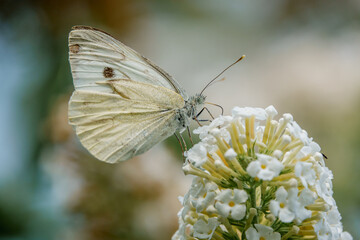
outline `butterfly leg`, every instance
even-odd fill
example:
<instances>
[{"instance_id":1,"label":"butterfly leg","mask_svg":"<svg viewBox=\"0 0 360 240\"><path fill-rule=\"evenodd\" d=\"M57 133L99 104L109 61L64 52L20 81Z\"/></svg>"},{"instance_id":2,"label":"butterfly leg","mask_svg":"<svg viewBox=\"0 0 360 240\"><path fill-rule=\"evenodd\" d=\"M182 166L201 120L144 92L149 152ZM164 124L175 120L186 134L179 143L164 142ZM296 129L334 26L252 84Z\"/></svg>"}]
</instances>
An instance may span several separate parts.
<instances>
[{"instance_id":1,"label":"butterfly leg","mask_svg":"<svg viewBox=\"0 0 360 240\"><path fill-rule=\"evenodd\" d=\"M208 112L212 119L215 119L213 115L211 113L208 108L204 107L203 109L204 109Z\"/></svg>"},{"instance_id":2,"label":"butterfly leg","mask_svg":"<svg viewBox=\"0 0 360 240\"><path fill-rule=\"evenodd\" d=\"M185 153L186 152L188 151L186 143L184 139L181 134L180 132L179 134L181 139L184 146Z\"/></svg>"},{"instance_id":3,"label":"butterfly leg","mask_svg":"<svg viewBox=\"0 0 360 240\"><path fill-rule=\"evenodd\" d=\"M187 126L187 130L190 141L193 147L194 144L192 139L191 132L189 126Z\"/></svg>"},{"instance_id":4,"label":"butterfly leg","mask_svg":"<svg viewBox=\"0 0 360 240\"><path fill-rule=\"evenodd\" d=\"M192 118L196 121L197 121L197 122L201 127L202 125L198 122L203 121L207 121L211 122L211 120L203 119L205 120L199 120L198 118L202 113L205 109L207 112L208 112L212 119L214 119L214 117L211 113L208 108L204 107L198 112L200 113L196 113L198 114Z\"/></svg>"},{"instance_id":5,"label":"butterfly leg","mask_svg":"<svg viewBox=\"0 0 360 240\"><path fill-rule=\"evenodd\" d=\"M192 118L197 122L200 127L202 126L202 125L198 119L197 118L197 117Z\"/></svg>"},{"instance_id":6,"label":"butterfly leg","mask_svg":"<svg viewBox=\"0 0 360 240\"><path fill-rule=\"evenodd\" d=\"M178 141L181 148L182 153L182 157L183 157L185 163L186 158L185 160L185 156L184 154L187 150L186 144L185 141L182 136L181 133L179 133L180 137L180 139L176 133L174 133L175 136ZM180 140L181 138L181 142Z\"/></svg>"},{"instance_id":7,"label":"butterfly leg","mask_svg":"<svg viewBox=\"0 0 360 240\"><path fill-rule=\"evenodd\" d=\"M214 103L206 102L204 103L207 104L215 106L220 108L221 110L221 115L223 115L224 111L223 107L220 105ZM210 115L212 114L208 111Z\"/></svg>"},{"instance_id":8,"label":"butterfly leg","mask_svg":"<svg viewBox=\"0 0 360 240\"><path fill-rule=\"evenodd\" d=\"M202 115L200 114L204 111L205 107L204 107L196 114L195 118L196 118L200 115Z\"/></svg>"},{"instance_id":9,"label":"butterfly leg","mask_svg":"<svg viewBox=\"0 0 360 240\"><path fill-rule=\"evenodd\" d=\"M184 158L185 161L184 154L184 149L182 144L179 138L175 132L174 134L175 136L178 141L179 144L181 148L182 153L182 157Z\"/></svg>"}]
</instances>

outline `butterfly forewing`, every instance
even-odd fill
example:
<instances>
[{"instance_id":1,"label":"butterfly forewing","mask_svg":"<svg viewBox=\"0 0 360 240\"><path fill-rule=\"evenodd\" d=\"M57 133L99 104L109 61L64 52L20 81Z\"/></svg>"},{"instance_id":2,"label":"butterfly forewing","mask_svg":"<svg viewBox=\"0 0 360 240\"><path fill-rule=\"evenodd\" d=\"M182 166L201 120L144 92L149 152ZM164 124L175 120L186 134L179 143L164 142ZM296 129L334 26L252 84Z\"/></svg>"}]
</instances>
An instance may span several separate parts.
<instances>
[{"instance_id":1,"label":"butterfly forewing","mask_svg":"<svg viewBox=\"0 0 360 240\"><path fill-rule=\"evenodd\" d=\"M106 86L100 86L95 83L102 80L117 79L130 79L136 81L165 87L178 93L186 99L185 93L176 81L168 74L150 61L108 34L94 28L82 26L75 26L69 35L69 53L70 63L74 81L75 89L90 90L94 89L98 91L111 92Z\"/></svg>"},{"instance_id":2,"label":"butterfly forewing","mask_svg":"<svg viewBox=\"0 0 360 240\"><path fill-rule=\"evenodd\" d=\"M81 142L87 150L100 160L112 163L125 160L146 151L154 145L168 137L180 128L177 118L179 117L179 110L184 107L186 95L176 82L166 73L148 60L102 31L87 27L76 27L69 34L69 49L70 61L74 82L75 90L69 102L69 122L73 125Z\"/></svg>"}]
</instances>

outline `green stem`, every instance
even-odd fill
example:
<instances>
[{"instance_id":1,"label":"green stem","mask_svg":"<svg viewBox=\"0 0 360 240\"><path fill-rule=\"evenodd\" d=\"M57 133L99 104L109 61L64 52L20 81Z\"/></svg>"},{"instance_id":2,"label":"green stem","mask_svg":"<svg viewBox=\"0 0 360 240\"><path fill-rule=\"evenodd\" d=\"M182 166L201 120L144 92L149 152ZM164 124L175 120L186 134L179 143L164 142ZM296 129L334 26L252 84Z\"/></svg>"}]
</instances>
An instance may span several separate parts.
<instances>
[{"instance_id":1,"label":"green stem","mask_svg":"<svg viewBox=\"0 0 360 240\"><path fill-rule=\"evenodd\" d=\"M251 203L251 207L257 209L256 202L256 187L251 186L253 187L251 187L250 195ZM259 216L255 215L253 221L257 223L258 223L258 217Z\"/></svg>"},{"instance_id":2,"label":"green stem","mask_svg":"<svg viewBox=\"0 0 360 240\"><path fill-rule=\"evenodd\" d=\"M252 223L254 218L257 214L257 210L254 208L250 208L248 218L246 222L246 224L242 233L242 239L245 239L245 233L247 229L251 226L251 222Z\"/></svg>"}]
</instances>

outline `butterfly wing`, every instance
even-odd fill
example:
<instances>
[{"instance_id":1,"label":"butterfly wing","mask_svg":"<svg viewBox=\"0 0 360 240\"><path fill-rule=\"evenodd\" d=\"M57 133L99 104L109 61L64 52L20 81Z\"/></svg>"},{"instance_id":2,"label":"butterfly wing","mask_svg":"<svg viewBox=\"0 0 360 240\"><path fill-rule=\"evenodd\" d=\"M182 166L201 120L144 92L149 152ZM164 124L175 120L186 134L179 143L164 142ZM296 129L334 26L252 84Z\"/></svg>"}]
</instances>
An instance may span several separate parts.
<instances>
[{"instance_id":1,"label":"butterfly wing","mask_svg":"<svg viewBox=\"0 0 360 240\"><path fill-rule=\"evenodd\" d=\"M79 90L74 91L69 104L69 120L70 124L74 125L77 134L81 142L86 149L98 159L106 162L113 163L126 160L147 150L157 143L165 139L174 133L179 128L178 115L178 110L184 106L184 101L182 96L167 88L129 80L107 80L109 81L98 83L101 86L106 86L113 90L112 94L99 91Z\"/></svg>"},{"instance_id":2,"label":"butterfly wing","mask_svg":"<svg viewBox=\"0 0 360 240\"><path fill-rule=\"evenodd\" d=\"M75 89L69 103L69 122L74 126L81 142L94 156L103 161L112 163L128 159L147 150L157 143L165 139L181 127L178 117L185 119L184 114L180 114L180 109L184 107L185 101L188 97L176 81L164 71L147 59L101 30L89 27L75 26L69 35L69 57Z\"/></svg>"},{"instance_id":3,"label":"butterfly wing","mask_svg":"<svg viewBox=\"0 0 360 240\"><path fill-rule=\"evenodd\" d=\"M168 74L149 60L103 31L91 27L81 26L75 26L69 35L69 56L75 89L78 90L91 90L109 93L113 91L105 85L100 85L96 83L101 80L120 79L127 79L139 82L165 87L181 95L186 101L188 97L185 92L175 80Z\"/></svg>"}]
</instances>

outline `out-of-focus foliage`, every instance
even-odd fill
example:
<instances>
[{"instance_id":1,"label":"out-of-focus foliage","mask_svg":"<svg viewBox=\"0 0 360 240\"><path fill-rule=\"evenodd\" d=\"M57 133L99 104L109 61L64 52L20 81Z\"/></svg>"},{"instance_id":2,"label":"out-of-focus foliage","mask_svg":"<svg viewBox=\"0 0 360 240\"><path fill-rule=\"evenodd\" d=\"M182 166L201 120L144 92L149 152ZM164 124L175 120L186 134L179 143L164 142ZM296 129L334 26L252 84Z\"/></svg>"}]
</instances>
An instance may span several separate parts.
<instances>
[{"instance_id":1,"label":"out-of-focus foliage","mask_svg":"<svg viewBox=\"0 0 360 240\"><path fill-rule=\"evenodd\" d=\"M136 0L107 0L103 1L87 0L65 1L25 0L21 1L3 0L0 4L0 101L0 133L0 239L169 239L177 227L176 213L180 207L175 196L184 194L190 179L183 176L180 166L181 159L176 138L171 138L166 145L177 151L171 151L158 147L138 158L116 165L107 165L92 158L80 146L67 123L67 101L73 88L68 60L67 35L72 25L88 25L104 29L158 63L177 78L191 94L199 91L209 79L242 54L248 57L224 76L228 79L208 89L205 93L210 101L222 104L226 111L236 105L261 106L276 105L280 112L291 112L323 148L323 152L329 157L327 165L335 174L334 191L346 230L352 233L355 239L359 239L360 193L357 183L359 179L359 112L360 74L358 70L360 51L360 4L356 1L296 1L274 0L271 5L266 1L259 2L202 0L198 1ZM218 115L218 108L211 111Z\"/></svg>"}]
</instances>

